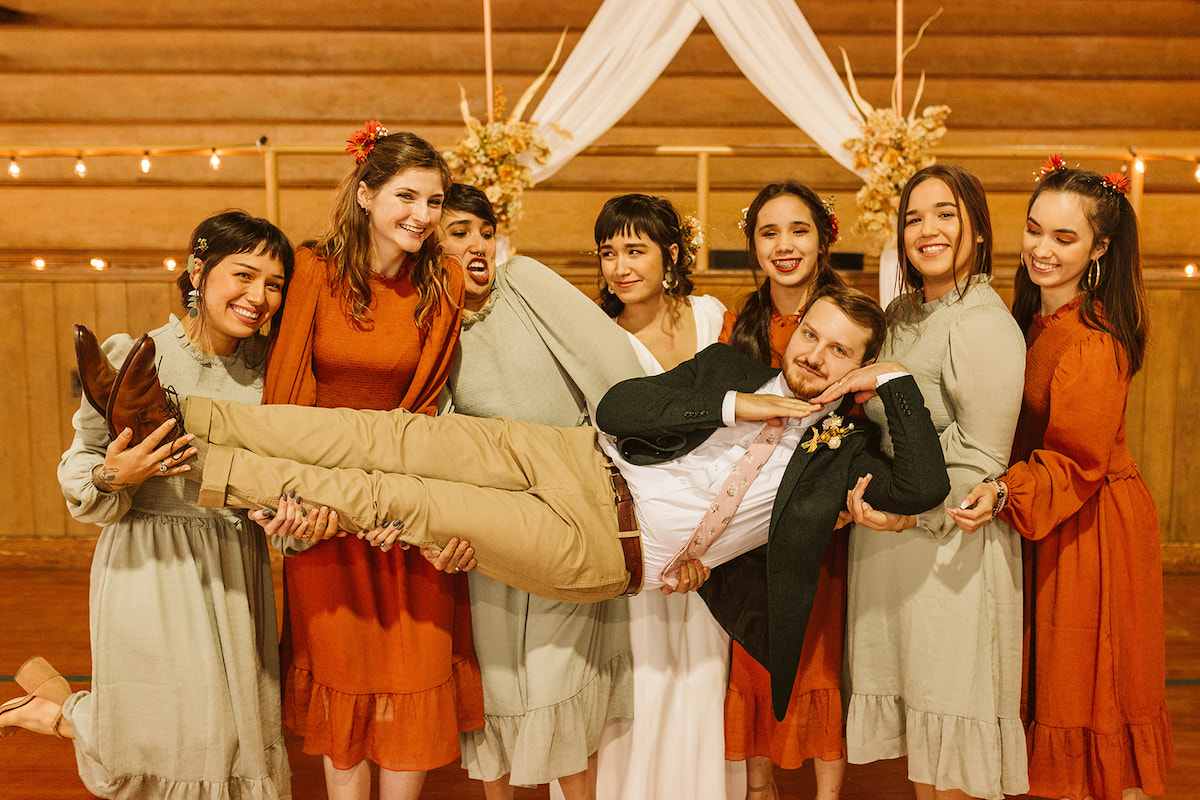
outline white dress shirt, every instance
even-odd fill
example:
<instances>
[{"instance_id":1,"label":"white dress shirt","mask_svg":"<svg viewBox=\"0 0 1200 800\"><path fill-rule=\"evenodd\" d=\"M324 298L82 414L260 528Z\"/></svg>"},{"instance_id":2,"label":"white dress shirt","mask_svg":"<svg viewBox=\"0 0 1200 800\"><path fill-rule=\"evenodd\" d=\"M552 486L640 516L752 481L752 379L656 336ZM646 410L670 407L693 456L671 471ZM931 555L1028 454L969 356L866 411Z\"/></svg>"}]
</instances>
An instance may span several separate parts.
<instances>
[{"instance_id":1,"label":"white dress shirt","mask_svg":"<svg viewBox=\"0 0 1200 800\"><path fill-rule=\"evenodd\" d=\"M634 465L622 459L611 436L600 435L601 447L625 477L633 497L641 533L644 568L643 591L662 586L659 575L667 563L688 541L717 493L764 423L758 421L746 421L718 429L701 445L681 457L656 465ZM720 564L766 543L776 493L787 465L807 428L829 412L823 410L800 419L785 419L781 440L744 496L733 519L700 560L707 566ZM781 374L759 388L756 393L794 397Z\"/></svg>"}]
</instances>

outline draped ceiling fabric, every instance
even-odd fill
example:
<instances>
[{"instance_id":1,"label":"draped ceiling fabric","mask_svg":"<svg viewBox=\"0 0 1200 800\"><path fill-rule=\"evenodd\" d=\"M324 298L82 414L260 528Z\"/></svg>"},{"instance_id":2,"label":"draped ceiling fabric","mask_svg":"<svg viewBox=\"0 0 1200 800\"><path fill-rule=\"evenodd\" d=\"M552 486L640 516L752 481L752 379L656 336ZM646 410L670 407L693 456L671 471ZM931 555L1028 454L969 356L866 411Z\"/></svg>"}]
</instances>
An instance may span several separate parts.
<instances>
[{"instance_id":1,"label":"draped ceiling fabric","mask_svg":"<svg viewBox=\"0 0 1200 800\"><path fill-rule=\"evenodd\" d=\"M706 21L737 66L770 102L836 161L853 172L853 156L841 143L860 134L861 116L848 92L793 0L605 0L530 119L536 123L552 150L546 165L533 165L532 179L538 183L548 178L620 120L658 78L702 18ZM880 264L880 296L884 305L894 296L896 281L895 253L888 247ZM571 133L570 139L558 135L553 124Z\"/></svg>"}]
</instances>

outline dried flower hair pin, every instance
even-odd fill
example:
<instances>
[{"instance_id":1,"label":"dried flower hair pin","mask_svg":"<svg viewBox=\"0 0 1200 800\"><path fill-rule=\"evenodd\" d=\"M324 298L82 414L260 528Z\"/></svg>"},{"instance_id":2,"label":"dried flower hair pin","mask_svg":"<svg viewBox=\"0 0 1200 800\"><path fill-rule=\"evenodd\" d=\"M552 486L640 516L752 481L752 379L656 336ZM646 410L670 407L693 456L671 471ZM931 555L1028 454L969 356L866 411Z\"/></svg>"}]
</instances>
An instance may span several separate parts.
<instances>
[{"instance_id":1,"label":"dried flower hair pin","mask_svg":"<svg viewBox=\"0 0 1200 800\"><path fill-rule=\"evenodd\" d=\"M745 233L747 225L747 217L749 210L749 206L742 209L741 214L737 222L738 229L744 233Z\"/></svg>"},{"instance_id":2,"label":"dried flower hair pin","mask_svg":"<svg viewBox=\"0 0 1200 800\"><path fill-rule=\"evenodd\" d=\"M835 198L831 195L828 199L822 201L822 207L830 221L832 229L831 245L835 243L839 240L839 222L834 212L834 202Z\"/></svg>"},{"instance_id":3,"label":"dried flower hair pin","mask_svg":"<svg viewBox=\"0 0 1200 800\"><path fill-rule=\"evenodd\" d=\"M344 151L354 154L356 163L360 164L365 161L378 139L389 135L388 131L379 121L373 120L365 123L364 127L355 133L346 140L348 144Z\"/></svg>"},{"instance_id":4,"label":"dried flower hair pin","mask_svg":"<svg viewBox=\"0 0 1200 800\"><path fill-rule=\"evenodd\" d=\"M704 244L704 234L701 229L699 221L695 216L689 215L685 215L680 218L680 224L681 238L688 251L693 259Z\"/></svg>"},{"instance_id":5,"label":"dried flower hair pin","mask_svg":"<svg viewBox=\"0 0 1200 800\"><path fill-rule=\"evenodd\" d=\"M1035 177L1035 182L1038 182L1051 173L1057 170L1068 168L1065 161L1060 154L1055 153L1046 159L1038 172L1034 173Z\"/></svg>"},{"instance_id":6,"label":"dried flower hair pin","mask_svg":"<svg viewBox=\"0 0 1200 800\"><path fill-rule=\"evenodd\" d=\"M1105 188L1115 195L1122 196L1128 194L1131 189L1131 182L1128 176L1121 172L1111 172L1102 176L1101 181Z\"/></svg>"}]
</instances>

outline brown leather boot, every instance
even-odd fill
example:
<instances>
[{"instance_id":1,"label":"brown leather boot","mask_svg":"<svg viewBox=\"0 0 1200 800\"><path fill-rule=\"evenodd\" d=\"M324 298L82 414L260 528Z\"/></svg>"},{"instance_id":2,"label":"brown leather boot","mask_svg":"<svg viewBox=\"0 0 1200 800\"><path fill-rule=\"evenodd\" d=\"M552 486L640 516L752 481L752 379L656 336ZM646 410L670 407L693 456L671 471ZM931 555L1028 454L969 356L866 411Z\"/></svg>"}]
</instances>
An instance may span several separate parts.
<instances>
[{"instance_id":1,"label":"brown leather boot","mask_svg":"<svg viewBox=\"0 0 1200 800\"><path fill-rule=\"evenodd\" d=\"M105 356L94 334L85 325L78 324L74 325L74 342L79 378L83 392L89 403L101 414L105 414L115 378L117 373Z\"/></svg>"},{"instance_id":2,"label":"brown leather boot","mask_svg":"<svg viewBox=\"0 0 1200 800\"><path fill-rule=\"evenodd\" d=\"M132 430L133 436L129 446L134 447L168 419L175 419L177 424L170 437L175 438L184 436L183 422L177 401L173 397L174 391L160 386L154 361L156 353L154 340L143 334L135 343L116 377L109 399L106 416L113 439L126 427Z\"/></svg>"}]
</instances>

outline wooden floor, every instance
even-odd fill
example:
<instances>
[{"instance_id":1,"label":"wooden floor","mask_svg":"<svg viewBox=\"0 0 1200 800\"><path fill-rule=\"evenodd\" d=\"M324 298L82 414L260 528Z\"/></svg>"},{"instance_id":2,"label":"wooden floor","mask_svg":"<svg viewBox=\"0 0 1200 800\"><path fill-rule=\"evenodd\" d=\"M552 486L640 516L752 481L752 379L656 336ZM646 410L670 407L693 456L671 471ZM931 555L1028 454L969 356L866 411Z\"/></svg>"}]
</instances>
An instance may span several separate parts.
<instances>
[{"instance_id":1,"label":"wooden floor","mask_svg":"<svg viewBox=\"0 0 1200 800\"><path fill-rule=\"evenodd\" d=\"M90 664L87 623L87 572L83 570L26 570L0 569L0 701L19 694L10 674L30 655L42 654L78 688L87 687ZM1168 780L1168 799L1200 798L1200 575L1179 575L1166 578L1168 700L1176 737L1177 763ZM78 781L72 748L66 743L21 732L0 741L0 800L84 800L91 796ZM846 800L912 798L902 760L849 767L842 797ZM429 774L423 800L455 800L484 797L480 786L470 781L456 763ZM319 758L301 754L297 738L288 737L295 800L316 800L325 796ZM812 798L815 788L810 764L799 770L778 773L781 798ZM549 797L545 789L517 791L518 800Z\"/></svg>"}]
</instances>

